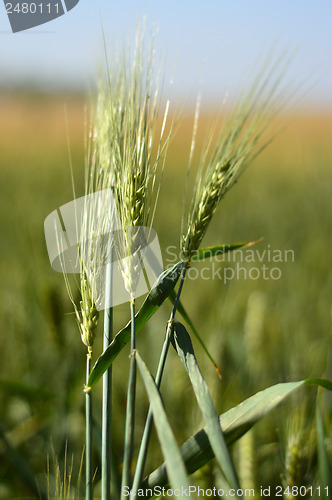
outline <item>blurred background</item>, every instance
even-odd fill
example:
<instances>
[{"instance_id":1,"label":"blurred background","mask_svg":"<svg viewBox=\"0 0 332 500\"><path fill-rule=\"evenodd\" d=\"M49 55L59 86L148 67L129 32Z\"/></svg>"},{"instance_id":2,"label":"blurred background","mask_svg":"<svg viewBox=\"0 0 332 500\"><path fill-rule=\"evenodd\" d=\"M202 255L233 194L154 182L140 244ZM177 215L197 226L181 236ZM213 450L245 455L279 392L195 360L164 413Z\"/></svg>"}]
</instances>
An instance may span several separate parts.
<instances>
[{"instance_id":1,"label":"blurred background","mask_svg":"<svg viewBox=\"0 0 332 500\"><path fill-rule=\"evenodd\" d=\"M179 2L125 1L117 2L81 0L72 11L52 22L29 31L12 34L3 4L0 8L0 218L3 229L0 239L0 499L37 498L45 494L48 468L52 486L58 462L62 475L66 453L69 465L73 456L73 483L77 478L84 438L84 381L85 355L62 276L53 271L48 260L42 222L50 212L73 198L70 166L72 162L77 197L84 194L85 141L90 105L95 95L98 67L103 65L106 47L110 61L116 58L117 49L134 37L136 22L146 15L146 33L156 32L158 52L165 66L165 97L170 96L173 103L186 101L181 124L169 150L155 223L167 265L170 246L179 247L182 204L196 96L202 94L202 110L197 143L202 142L209 123L221 107L226 92L231 101L269 51L293 55L286 78L294 88L301 85L295 101L279 116L277 137L248 170L223 201L204 240L204 246L264 238L256 247L261 256L265 250L292 250L295 258L277 264L281 271L280 279L232 279L225 284L221 278L187 280L182 300L222 373L222 381L197 343L193 344L219 413L271 384L310 377L331 376L332 273L331 269L332 143L331 1L323 0L319 5L299 0L272 2L238 0L234 2L183 0ZM299 396L278 409L234 447L234 456L244 484L264 485L289 484L309 485L318 482L314 424L316 391L307 387ZM174 353L170 353L163 389L166 406L179 443L197 431L202 424L188 381ZM114 366L114 450L117 472L121 470L124 413L129 350L124 350ZM155 369L170 308L167 303L138 338L138 347L151 370ZM96 484L100 476L99 464L100 386L95 396L95 444ZM209 486L218 480L218 473L212 461L194 479ZM138 429L143 426L146 410L144 390L139 387ZM128 321L128 307L119 305L115 312L116 330ZM331 400L320 394L326 429L330 430ZM161 462L154 435L153 449L148 466L149 471ZM207 267L224 270L221 262L203 264ZM248 270L263 264L240 263ZM95 350L97 356L101 351L100 334ZM327 447L332 448L328 432ZM262 262L269 266L266 255Z\"/></svg>"}]
</instances>

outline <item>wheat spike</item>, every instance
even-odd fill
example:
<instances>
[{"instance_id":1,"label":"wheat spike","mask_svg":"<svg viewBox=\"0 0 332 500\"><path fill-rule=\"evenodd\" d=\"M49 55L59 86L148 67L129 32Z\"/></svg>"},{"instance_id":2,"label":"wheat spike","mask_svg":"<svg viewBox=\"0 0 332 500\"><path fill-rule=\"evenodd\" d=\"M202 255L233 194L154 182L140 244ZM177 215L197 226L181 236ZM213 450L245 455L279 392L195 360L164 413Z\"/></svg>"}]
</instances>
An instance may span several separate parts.
<instances>
[{"instance_id":1,"label":"wheat spike","mask_svg":"<svg viewBox=\"0 0 332 500\"><path fill-rule=\"evenodd\" d=\"M188 262L199 247L206 232L216 209L222 199L248 165L262 150L268 143L265 134L267 127L282 107L278 100L280 96L278 92L280 82L279 63L263 68L246 95L233 106L222 122L217 120L209 134L207 145L202 153L191 205L187 219L187 228L182 232L181 246L184 257ZM214 141L216 146L211 148ZM219 134L215 133L219 127Z\"/></svg>"}]
</instances>

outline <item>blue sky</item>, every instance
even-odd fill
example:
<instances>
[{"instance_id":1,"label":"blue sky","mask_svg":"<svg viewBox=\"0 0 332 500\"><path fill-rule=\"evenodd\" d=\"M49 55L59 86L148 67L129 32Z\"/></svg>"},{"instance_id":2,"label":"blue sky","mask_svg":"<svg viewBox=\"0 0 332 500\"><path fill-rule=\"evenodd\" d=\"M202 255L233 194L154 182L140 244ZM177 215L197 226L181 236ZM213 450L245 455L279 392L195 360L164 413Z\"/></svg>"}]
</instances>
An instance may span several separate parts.
<instances>
[{"instance_id":1,"label":"blue sky","mask_svg":"<svg viewBox=\"0 0 332 500\"><path fill-rule=\"evenodd\" d=\"M79 4L65 15L51 22L25 32L12 34L3 2L0 6L0 82L15 85L28 81L47 86L66 85L87 87L96 75L97 62L103 60L102 23L110 53L116 44L127 38L129 31L134 32L137 17L146 16L148 31L154 26L159 27L158 45L167 55L166 79L174 81L174 87L187 92L195 88L201 88L204 97L212 101L217 96L222 96L230 85L239 84L244 73L257 66L257 59L273 46L277 53L282 50L297 51L288 76L298 82L318 80L306 99L307 103L332 109L332 0L326 0L190 0L170 0L163 2L148 0L125 0L114 2L110 0L80 0Z\"/></svg>"}]
</instances>

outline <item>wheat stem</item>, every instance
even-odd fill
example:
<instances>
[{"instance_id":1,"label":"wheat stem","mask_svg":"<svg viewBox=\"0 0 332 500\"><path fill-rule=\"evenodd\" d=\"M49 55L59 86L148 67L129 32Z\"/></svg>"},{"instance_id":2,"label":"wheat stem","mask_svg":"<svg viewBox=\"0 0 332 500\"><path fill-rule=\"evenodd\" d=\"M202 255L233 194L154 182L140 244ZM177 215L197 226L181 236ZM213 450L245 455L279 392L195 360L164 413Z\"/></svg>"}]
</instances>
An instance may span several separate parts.
<instances>
[{"instance_id":1,"label":"wheat stem","mask_svg":"<svg viewBox=\"0 0 332 500\"><path fill-rule=\"evenodd\" d=\"M93 493L92 460L92 397L91 390L85 392L86 404L86 500L93 500ZM91 367L91 358L92 350L89 346L88 351L86 365L86 383L88 383Z\"/></svg>"},{"instance_id":2,"label":"wheat stem","mask_svg":"<svg viewBox=\"0 0 332 500\"><path fill-rule=\"evenodd\" d=\"M184 266L181 276L178 290L170 317L167 324L167 327L163 345L159 361L155 381L158 388L160 387L165 365L170 343L172 338L174 321L183 286L187 268ZM144 470L152 428L153 420L152 412L150 406L148 413L142 438L133 483L132 491L137 491L139 488L143 478ZM135 492L130 498L135 498Z\"/></svg>"},{"instance_id":3,"label":"wheat stem","mask_svg":"<svg viewBox=\"0 0 332 500\"><path fill-rule=\"evenodd\" d=\"M131 486L131 466L133 453L134 439L135 412L136 392L136 364L135 351L136 347L135 328L135 302L133 298L130 303L131 317L131 344L130 367L127 400L126 417L125 432L124 455L122 486L121 491L126 486ZM126 498L122 493L121 499Z\"/></svg>"},{"instance_id":4,"label":"wheat stem","mask_svg":"<svg viewBox=\"0 0 332 500\"><path fill-rule=\"evenodd\" d=\"M103 392L102 415L102 461L101 496L102 500L110 500L111 477L112 457L111 453L112 439L112 365L105 373L103 377ZM104 334L103 347L105 351L112 341L113 331L113 310L111 306L105 310L104 319ZM106 279L105 302L107 304L111 304L112 284L112 265L110 262L107 267Z\"/></svg>"}]
</instances>

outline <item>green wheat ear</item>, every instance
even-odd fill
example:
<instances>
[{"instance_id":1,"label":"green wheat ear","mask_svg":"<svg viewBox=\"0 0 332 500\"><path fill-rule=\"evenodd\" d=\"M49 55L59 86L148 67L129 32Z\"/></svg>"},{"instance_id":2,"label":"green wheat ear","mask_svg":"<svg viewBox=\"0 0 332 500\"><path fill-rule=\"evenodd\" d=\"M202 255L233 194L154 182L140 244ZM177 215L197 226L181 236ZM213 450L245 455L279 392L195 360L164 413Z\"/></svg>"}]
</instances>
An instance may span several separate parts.
<instances>
[{"instance_id":1,"label":"green wheat ear","mask_svg":"<svg viewBox=\"0 0 332 500\"><path fill-rule=\"evenodd\" d=\"M225 117L220 116L209 133L206 147L202 152L191 204L187 217L187 227L182 231L181 246L185 260L189 262L199 247L206 232L216 209L222 199L251 161L262 151L269 141L265 137L266 129L272 120L282 107L278 102L281 77L280 63L276 62L275 66L263 68L246 95L231 107ZM191 164L192 152L189 159ZM215 143L214 147L210 146Z\"/></svg>"},{"instance_id":2,"label":"green wheat ear","mask_svg":"<svg viewBox=\"0 0 332 500\"><path fill-rule=\"evenodd\" d=\"M87 176L87 191L91 192L112 188L120 222L123 229L119 246L128 256L140 252L139 244L135 246L135 237L138 241L137 233L128 232L127 228L151 226L154 218L168 146L172 136L177 118L176 111L168 124L170 103L162 104L162 86L160 69L155 70L155 52L153 44L146 50L143 35L137 32L133 61L129 60L127 51L123 50L118 64L107 65L107 78L100 77L97 103L94 113L94 122L90 134ZM130 263L118 255L126 288L132 295L134 291L140 262L134 255Z\"/></svg>"},{"instance_id":3,"label":"green wheat ear","mask_svg":"<svg viewBox=\"0 0 332 500\"><path fill-rule=\"evenodd\" d=\"M88 351L91 353L96 333L96 329L98 324L99 313L96 307L95 296L88 280L81 255L84 243L83 241L78 244L81 265L81 269L79 283L75 280L79 293L79 302L75 300L72 288L72 284L70 283L69 276L66 272L64 262L61 261L62 265L64 279L68 295L73 307L82 342L88 347ZM59 246L60 255L62 255L61 249Z\"/></svg>"},{"instance_id":4,"label":"green wheat ear","mask_svg":"<svg viewBox=\"0 0 332 500\"><path fill-rule=\"evenodd\" d=\"M79 326L81 333L82 342L89 348L92 348L94 341L97 327L98 323L99 313L97 309L92 295L92 291L84 272L82 272L80 280L81 284L80 288L82 300L80 302L80 310L79 314L81 319Z\"/></svg>"},{"instance_id":5,"label":"green wheat ear","mask_svg":"<svg viewBox=\"0 0 332 500\"><path fill-rule=\"evenodd\" d=\"M90 352L92 349L96 333L96 329L98 324L99 314L93 297L93 293L84 271L80 272L80 282L79 289L80 297L79 304L77 304L73 296L72 289L67 275L64 273L65 282L68 294L73 306L82 342L87 346Z\"/></svg>"}]
</instances>

